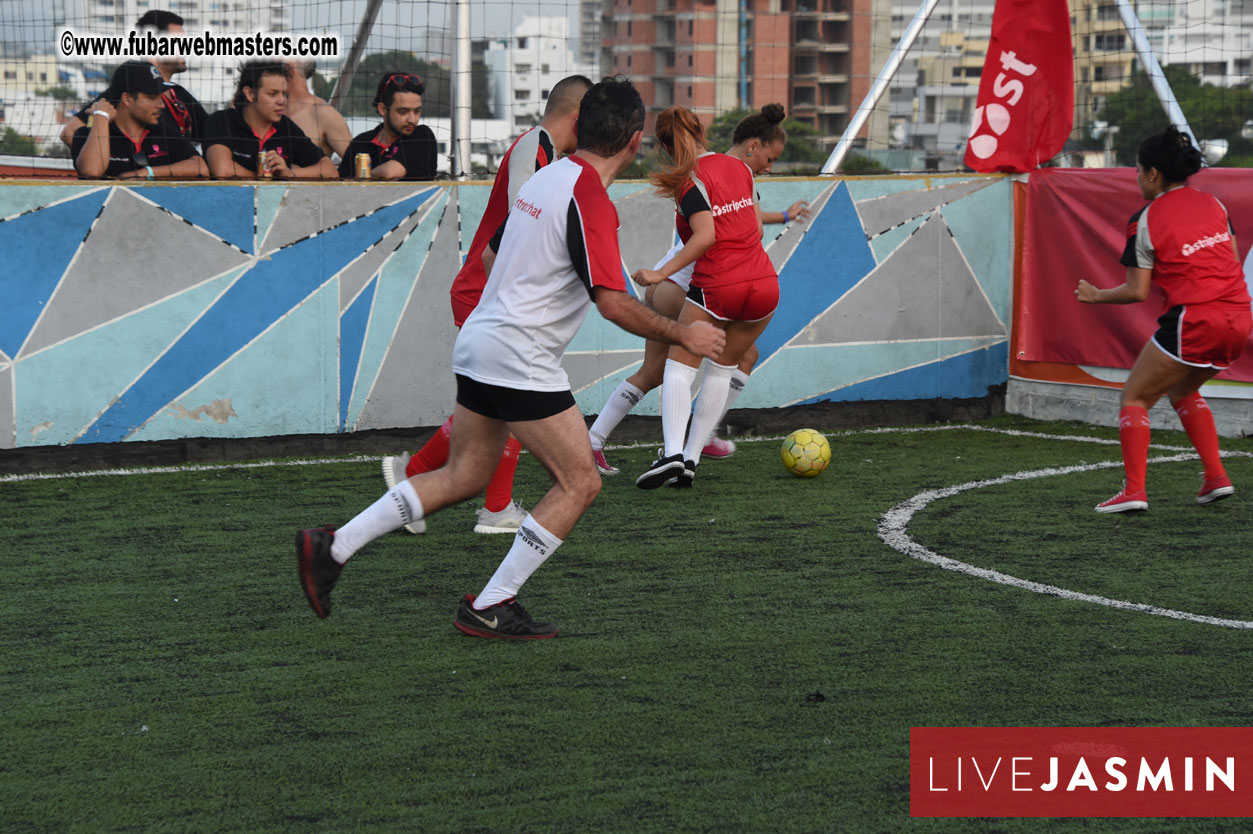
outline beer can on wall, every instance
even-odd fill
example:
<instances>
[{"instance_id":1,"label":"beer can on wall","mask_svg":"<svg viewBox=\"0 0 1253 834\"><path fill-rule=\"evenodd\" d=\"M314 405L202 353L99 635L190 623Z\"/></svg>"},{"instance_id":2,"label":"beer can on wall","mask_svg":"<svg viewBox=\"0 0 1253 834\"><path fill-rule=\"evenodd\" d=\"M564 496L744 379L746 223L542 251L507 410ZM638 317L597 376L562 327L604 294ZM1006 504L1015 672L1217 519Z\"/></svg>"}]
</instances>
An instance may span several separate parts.
<instances>
[{"instance_id":1,"label":"beer can on wall","mask_svg":"<svg viewBox=\"0 0 1253 834\"><path fill-rule=\"evenodd\" d=\"M355 157L355 177L361 179L369 179L371 176L371 161L369 153L358 153Z\"/></svg>"}]
</instances>

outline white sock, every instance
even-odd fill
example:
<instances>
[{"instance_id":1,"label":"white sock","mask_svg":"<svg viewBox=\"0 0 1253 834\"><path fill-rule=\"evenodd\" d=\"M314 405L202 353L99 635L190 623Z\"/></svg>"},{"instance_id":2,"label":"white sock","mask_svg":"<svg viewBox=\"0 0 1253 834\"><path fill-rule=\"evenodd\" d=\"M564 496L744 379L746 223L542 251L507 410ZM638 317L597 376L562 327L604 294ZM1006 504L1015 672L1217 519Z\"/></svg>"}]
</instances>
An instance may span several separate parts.
<instances>
[{"instance_id":1,"label":"white sock","mask_svg":"<svg viewBox=\"0 0 1253 834\"><path fill-rule=\"evenodd\" d=\"M609 436L629 412L644 397L644 392L628 381L624 380L616 388L607 400L600 413L589 430L589 434L592 450L602 451Z\"/></svg>"},{"instance_id":2,"label":"white sock","mask_svg":"<svg viewBox=\"0 0 1253 834\"><path fill-rule=\"evenodd\" d=\"M737 366L731 377L730 385L725 406L722 414L719 419L717 426L723 425L727 414L735 401L741 394L749 379L749 374L745 373Z\"/></svg>"},{"instance_id":3,"label":"white sock","mask_svg":"<svg viewBox=\"0 0 1253 834\"><path fill-rule=\"evenodd\" d=\"M696 400L686 446L683 452L684 459L699 462L702 450L718 423L724 411L732 375L736 368L732 365L719 365L709 361L701 391Z\"/></svg>"},{"instance_id":4,"label":"white sock","mask_svg":"<svg viewBox=\"0 0 1253 834\"><path fill-rule=\"evenodd\" d=\"M375 502L342 527L335 531L331 553L336 562L343 564L360 549L371 541L406 524L424 518L424 510L416 491L408 480L404 480L388 491Z\"/></svg>"},{"instance_id":5,"label":"white sock","mask_svg":"<svg viewBox=\"0 0 1253 834\"><path fill-rule=\"evenodd\" d=\"M691 387L697 369L667 358L664 372L662 394L662 415L664 442L664 456L668 457L681 452L692 404Z\"/></svg>"},{"instance_id":6,"label":"white sock","mask_svg":"<svg viewBox=\"0 0 1253 834\"><path fill-rule=\"evenodd\" d=\"M519 527L509 552L474 602L474 609L481 610L515 597L524 583L563 542L541 526L528 514Z\"/></svg>"}]
</instances>

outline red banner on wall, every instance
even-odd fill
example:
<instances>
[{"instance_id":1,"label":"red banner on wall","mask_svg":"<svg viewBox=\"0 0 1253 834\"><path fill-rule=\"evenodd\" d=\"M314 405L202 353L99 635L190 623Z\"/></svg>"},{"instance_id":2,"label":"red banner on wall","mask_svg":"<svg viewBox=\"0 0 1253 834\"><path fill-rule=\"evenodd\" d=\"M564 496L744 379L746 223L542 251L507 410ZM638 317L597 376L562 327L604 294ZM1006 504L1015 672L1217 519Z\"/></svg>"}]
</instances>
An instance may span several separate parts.
<instances>
[{"instance_id":1,"label":"red banner on wall","mask_svg":"<svg viewBox=\"0 0 1253 834\"><path fill-rule=\"evenodd\" d=\"M910 814L916 817L1253 817L1253 728L1120 727L927 727L910 729Z\"/></svg>"},{"instance_id":2,"label":"red banner on wall","mask_svg":"<svg viewBox=\"0 0 1253 834\"><path fill-rule=\"evenodd\" d=\"M1069 7L1066 0L997 0L993 16L991 39L980 81L975 114L964 162L978 172L1027 172L1059 153L1071 131L1073 116L1073 65Z\"/></svg>"},{"instance_id":3,"label":"red banner on wall","mask_svg":"<svg viewBox=\"0 0 1253 834\"><path fill-rule=\"evenodd\" d=\"M1144 203L1137 186L1134 168L1121 169L1043 169L1032 173L1028 184L1022 248L1022 278L1016 351L1021 360L1130 369L1143 345L1157 329L1156 319L1164 310L1164 297L1155 287L1146 302L1124 305L1087 305L1075 301L1074 290L1081 277L1103 289L1124 283L1127 269L1118 262L1126 242L1127 221ZM1206 169L1189 178L1189 185L1215 195L1227 207L1242 258L1253 244L1253 169ZM1253 382L1253 347L1251 343L1237 363L1219 378Z\"/></svg>"}]
</instances>

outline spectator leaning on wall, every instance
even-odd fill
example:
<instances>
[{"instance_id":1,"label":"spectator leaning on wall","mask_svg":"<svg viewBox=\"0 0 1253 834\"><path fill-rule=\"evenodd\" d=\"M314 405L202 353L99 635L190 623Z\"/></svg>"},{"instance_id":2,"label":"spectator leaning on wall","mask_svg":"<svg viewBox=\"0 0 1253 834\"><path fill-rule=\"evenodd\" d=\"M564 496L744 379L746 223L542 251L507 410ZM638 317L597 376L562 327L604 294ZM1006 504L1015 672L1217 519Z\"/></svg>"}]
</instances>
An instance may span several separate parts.
<instances>
[{"instance_id":1,"label":"spectator leaning on wall","mask_svg":"<svg viewBox=\"0 0 1253 834\"><path fill-rule=\"evenodd\" d=\"M431 180L436 176L436 138L429 127L419 124L422 108L423 82L417 74L387 73L380 81L374 103L383 121L378 127L354 137L338 168L343 178L355 178L355 158L357 154L369 154L371 163L371 179Z\"/></svg>"},{"instance_id":2,"label":"spectator leaning on wall","mask_svg":"<svg viewBox=\"0 0 1253 834\"><path fill-rule=\"evenodd\" d=\"M186 61L182 58L170 58L152 61L166 82L170 82L163 94L165 107L160 116L167 134L181 136L194 142L202 142L208 113L196 98L182 86L172 82L173 75L187 71ZM183 32L183 18L173 12L161 10L148 10L136 23L136 30L153 30L160 34L177 34ZM96 103L108 95L108 91L69 119L62 132L61 139L69 147L72 143L74 134L85 125L90 126L91 112L96 109Z\"/></svg>"},{"instance_id":3,"label":"spectator leaning on wall","mask_svg":"<svg viewBox=\"0 0 1253 834\"><path fill-rule=\"evenodd\" d=\"M169 87L157 68L148 62L133 61L122 64L115 72L105 98L96 102L91 127L83 126L74 135L71 146L76 168L81 178L116 177L126 179L180 178L184 179L208 177L208 167L190 142L177 135L170 135L159 117L165 106L161 95Z\"/></svg>"},{"instance_id":4,"label":"spectator leaning on wall","mask_svg":"<svg viewBox=\"0 0 1253 834\"><path fill-rule=\"evenodd\" d=\"M338 175L330 160L286 114L288 66L271 59L246 62L240 69L234 107L216 112L210 118L206 129L205 156L213 177L221 179L252 179L273 177L279 179L337 179Z\"/></svg>"}]
</instances>

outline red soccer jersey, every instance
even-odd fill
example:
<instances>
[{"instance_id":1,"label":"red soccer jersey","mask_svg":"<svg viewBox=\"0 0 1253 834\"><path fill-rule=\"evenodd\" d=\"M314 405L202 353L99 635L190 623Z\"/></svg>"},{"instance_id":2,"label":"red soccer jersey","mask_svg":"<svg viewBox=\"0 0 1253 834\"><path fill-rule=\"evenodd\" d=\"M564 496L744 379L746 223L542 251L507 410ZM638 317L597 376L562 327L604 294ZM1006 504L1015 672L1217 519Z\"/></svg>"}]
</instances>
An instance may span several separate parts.
<instances>
[{"instance_id":1,"label":"red soccer jersey","mask_svg":"<svg viewBox=\"0 0 1253 834\"><path fill-rule=\"evenodd\" d=\"M702 211L710 211L713 216L716 237L714 245L695 263L692 285L699 288L729 285L752 280L778 277L762 245L756 207L755 188L751 170L741 161L724 154L708 153L699 157L690 179L681 187L677 196L676 225L681 240L685 241L692 235L688 218Z\"/></svg>"},{"instance_id":2,"label":"red soccer jersey","mask_svg":"<svg viewBox=\"0 0 1253 834\"><path fill-rule=\"evenodd\" d=\"M1250 298L1244 279L1243 269L1235 253L1226 209L1213 195L1188 187L1177 187L1161 194L1132 217L1128 229L1128 241L1121 263L1152 270L1152 279L1166 294L1166 307L1216 302L1250 304Z\"/></svg>"},{"instance_id":3,"label":"red soccer jersey","mask_svg":"<svg viewBox=\"0 0 1253 834\"><path fill-rule=\"evenodd\" d=\"M482 255L489 242L506 219L521 187L534 173L552 162L555 157L554 145L551 138L543 128L537 126L522 134L511 146L502 160L482 218L474 236L465 262L453 281L451 295L455 326L461 327L469 313L477 306L487 280L482 261Z\"/></svg>"}]
</instances>

